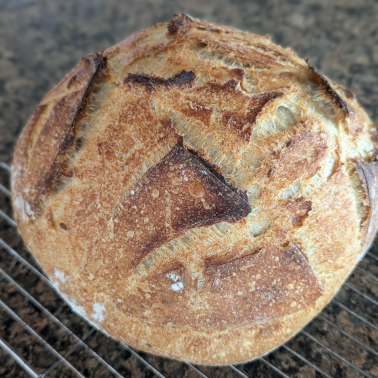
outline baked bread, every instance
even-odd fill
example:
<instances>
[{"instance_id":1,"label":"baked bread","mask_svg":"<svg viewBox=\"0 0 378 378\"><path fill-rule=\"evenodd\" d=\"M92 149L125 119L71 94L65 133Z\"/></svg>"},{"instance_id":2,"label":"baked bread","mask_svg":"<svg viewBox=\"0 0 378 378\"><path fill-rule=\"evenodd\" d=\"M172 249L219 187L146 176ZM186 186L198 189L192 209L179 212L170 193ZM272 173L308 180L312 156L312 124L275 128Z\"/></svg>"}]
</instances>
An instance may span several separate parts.
<instances>
[{"instance_id":1,"label":"baked bread","mask_svg":"<svg viewBox=\"0 0 378 378\"><path fill-rule=\"evenodd\" d=\"M244 362L266 353L292 337L330 301L370 244L377 228L377 191L376 130L350 91L331 81L291 50L274 45L269 39L177 13L172 21L138 32L102 53L86 55L63 80L44 97L27 124L17 144L12 173L12 196L17 223L24 240L44 270L73 309L110 335L144 351L199 364L216 365Z\"/></svg>"}]
</instances>

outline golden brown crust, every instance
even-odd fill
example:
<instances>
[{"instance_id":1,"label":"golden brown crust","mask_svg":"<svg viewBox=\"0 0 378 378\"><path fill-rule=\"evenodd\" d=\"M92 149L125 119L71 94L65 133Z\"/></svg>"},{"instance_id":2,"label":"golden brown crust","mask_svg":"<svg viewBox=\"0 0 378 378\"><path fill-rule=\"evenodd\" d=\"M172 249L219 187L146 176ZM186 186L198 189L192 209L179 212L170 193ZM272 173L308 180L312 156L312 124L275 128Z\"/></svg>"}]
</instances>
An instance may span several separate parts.
<instances>
[{"instance_id":1,"label":"golden brown crust","mask_svg":"<svg viewBox=\"0 0 378 378\"><path fill-rule=\"evenodd\" d=\"M288 49L274 45L268 38L249 34L234 28L198 20L178 13L171 22L138 32L101 54L87 56L42 101L28 123L16 147L12 177L12 195L17 222L24 239L42 266L74 310L114 337L143 350L200 364L227 364L247 361L268 352L294 335L329 302L371 241L378 226L377 163L373 158L377 147L374 127L349 91L326 78Z\"/></svg>"}]
</instances>

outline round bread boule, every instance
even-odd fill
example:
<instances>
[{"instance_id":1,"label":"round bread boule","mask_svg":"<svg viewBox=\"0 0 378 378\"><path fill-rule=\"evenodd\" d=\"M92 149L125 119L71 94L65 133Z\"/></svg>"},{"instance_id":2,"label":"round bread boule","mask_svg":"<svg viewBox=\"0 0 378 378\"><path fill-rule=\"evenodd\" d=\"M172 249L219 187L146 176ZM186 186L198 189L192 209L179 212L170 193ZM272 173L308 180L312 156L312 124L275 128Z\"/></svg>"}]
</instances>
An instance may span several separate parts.
<instances>
[{"instance_id":1,"label":"round bread boule","mask_svg":"<svg viewBox=\"0 0 378 378\"><path fill-rule=\"evenodd\" d=\"M216 365L244 362L266 353L292 337L330 301L370 244L377 228L377 182L378 164L375 159L377 143L375 128L350 91L324 77L291 50L274 45L269 39L177 13L172 21L138 32L102 53L86 55L63 80L44 97L26 126L17 144L12 173L12 196L17 223L24 240L44 270L73 309L110 335L134 347L166 357L185 360L198 364Z\"/></svg>"}]
</instances>

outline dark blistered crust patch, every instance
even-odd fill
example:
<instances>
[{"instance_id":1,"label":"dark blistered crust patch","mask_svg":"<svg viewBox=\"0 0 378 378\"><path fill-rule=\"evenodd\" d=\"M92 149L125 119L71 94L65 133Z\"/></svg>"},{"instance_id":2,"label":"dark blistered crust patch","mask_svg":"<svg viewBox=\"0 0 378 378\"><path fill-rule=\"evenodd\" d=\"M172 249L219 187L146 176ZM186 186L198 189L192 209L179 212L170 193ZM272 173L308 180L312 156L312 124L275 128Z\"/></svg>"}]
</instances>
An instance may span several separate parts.
<instances>
[{"instance_id":1,"label":"dark blistered crust patch","mask_svg":"<svg viewBox=\"0 0 378 378\"><path fill-rule=\"evenodd\" d=\"M306 58L306 62L308 66L313 74L316 82L320 85L329 96L332 100L332 101L344 114L348 116L349 114L348 108L344 101L342 99L333 88L332 88L330 83L323 75L316 71L316 69L308 63L308 61Z\"/></svg>"},{"instance_id":2,"label":"dark blistered crust patch","mask_svg":"<svg viewBox=\"0 0 378 378\"><path fill-rule=\"evenodd\" d=\"M171 78L165 79L159 77L140 75L142 74L133 74L129 73L127 78L124 81L125 84L130 83L138 84L144 86L147 90L152 90L159 87L165 87L169 88L171 86L192 86L195 78L195 73L191 71L187 71L183 70L182 72L177 74Z\"/></svg>"},{"instance_id":3,"label":"dark blistered crust patch","mask_svg":"<svg viewBox=\"0 0 378 378\"><path fill-rule=\"evenodd\" d=\"M378 226L378 161L374 160L368 163L361 159L357 159L355 162L357 172L362 183L365 193L365 201L364 205L369 208L369 214L366 221L364 222L363 227L365 235L365 243L363 247L363 251L369 248L373 240L377 230Z\"/></svg>"},{"instance_id":4,"label":"dark blistered crust patch","mask_svg":"<svg viewBox=\"0 0 378 378\"><path fill-rule=\"evenodd\" d=\"M226 111L223 111L223 118L225 123L231 128L238 131L243 138L247 142L249 142L252 133L253 127L255 123L258 116L267 104L272 101L283 96L283 93L277 92L267 92L253 97L250 101L247 111L241 114L230 113Z\"/></svg>"},{"instance_id":5,"label":"dark blistered crust patch","mask_svg":"<svg viewBox=\"0 0 378 378\"><path fill-rule=\"evenodd\" d=\"M243 257L230 261L220 261L210 258L203 261L204 267L202 274L203 287L198 291L198 279L191 277L186 269L178 264L169 263L144 278L141 285L149 295L140 300L144 292L138 288L133 292L127 293L123 300L124 305L120 309L134 316L145 318L145 312L149 313L146 320L162 324L170 323L175 326L189 326L195 328L227 329L231 326L244 326L265 323L316 305L316 301L322 294L324 289L299 246L291 242L285 247L277 247L273 246L253 251ZM153 308L154 311L145 311Z\"/></svg>"},{"instance_id":6,"label":"dark blistered crust patch","mask_svg":"<svg viewBox=\"0 0 378 378\"><path fill-rule=\"evenodd\" d=\"M294 200L290 200L286 201L285 206L289 213L290 213L292 220L292 224L295 226L302 226L303 222L304 219L307 218L308 214L312 209L312 202L310 201L305 201L304 197L303 196Z\"/></svg>"},{"instance_id":7,"label":"dark blistered crust patch","mask_svg":"<svg viewBox=\"0 0 378 378\"><path fill-rule=\"evenodd\" d=\"M247 216L251 210L250 205L246 199L216 177L194 156L181 146L176 145L165 158L147 173L143 177L132 191L122 202L114 212L110 229L96 249L88 266L88 270L97 270L96 263L107 256L107 243L111 243L113 250L127 250L129 258L117 263L121 270L126 273L137 266L142 259L156 248L161 246L192 228L208 226L223 221L233 223Z\"/></svg>"},{"instance_id":8,"label":"dark blistered crust patch","mask_svg":"<svg viewBox=\"0 0 378 378\"><path fill-rule=\"evenodd\" d=\"M83 58L71 72L51 91L37 108L26 127L18 142L15 154L14 164L16 169L13 175L13 195L19 199L18 203L23 205L16 206L19 213L25 214L23 206L27 207L29 215L34 215L37 211L40 198L47 193L51 184L63 171L62 166L64 155L74 140L73 125L78 113L81 108L89 87L97 72L102 60L102 54L89 54ZM50 97L55 102L43 125L41 125L39 120L47 111ZM24 151L28 151L27 156Z\"/></svg>"}]
</instances>

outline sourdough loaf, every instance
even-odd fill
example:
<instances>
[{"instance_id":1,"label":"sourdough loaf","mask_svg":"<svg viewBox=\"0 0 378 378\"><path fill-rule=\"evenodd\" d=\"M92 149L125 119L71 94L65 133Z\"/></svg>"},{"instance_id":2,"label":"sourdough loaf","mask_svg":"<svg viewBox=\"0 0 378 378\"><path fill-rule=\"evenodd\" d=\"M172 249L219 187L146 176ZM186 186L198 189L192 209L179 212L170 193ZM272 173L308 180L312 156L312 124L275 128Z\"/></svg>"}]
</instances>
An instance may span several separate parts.
<instances>
[{"instance_id":1,"label":"sourdough loaf","mask_svg":"<svg viewBox=\"0 0 378 378\"><path fill-rule=\"evenodd\" d=\"M209 365L243 362L260 356L292 337L328 303L370 244L377 228L377 163L375 159L377 143L375 128L349 91L322 75L306 61L298 58L293 50L274 45L269 39L177 13L172 21L138 32L106 51L85 56L63 80L44 97L27 124L17 144L12 171L12 196L17 224L25 241L41 266L73 309L110 335L134 347L163 356Z\"/></svg>"}]
</instances>

